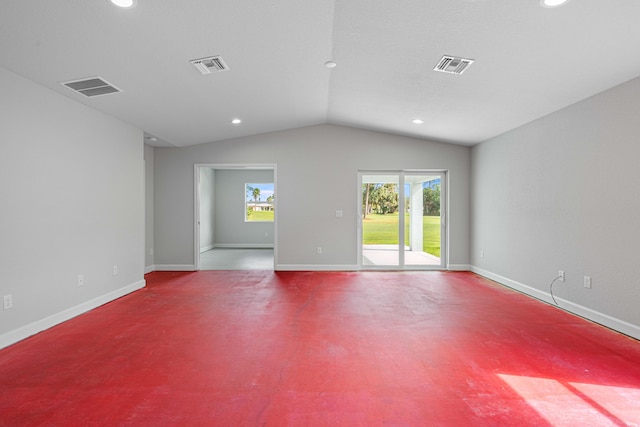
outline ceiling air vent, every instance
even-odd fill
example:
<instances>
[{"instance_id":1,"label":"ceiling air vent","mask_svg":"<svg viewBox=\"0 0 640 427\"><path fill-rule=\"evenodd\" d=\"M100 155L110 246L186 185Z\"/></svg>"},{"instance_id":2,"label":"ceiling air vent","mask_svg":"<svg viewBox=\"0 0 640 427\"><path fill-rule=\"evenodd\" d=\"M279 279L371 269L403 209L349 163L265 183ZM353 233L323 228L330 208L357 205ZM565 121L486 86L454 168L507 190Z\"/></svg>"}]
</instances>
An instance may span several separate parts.
<instances>
[{"instance_id":1,"label":"ceiling air vent","mask_svg":"<svg viewBox=\"0 0 640 427\"><path fill-rule=\"evenodd\" d=\"M443 56L439 62L434 69L434 71L456 74L462 74L475 60L457 57L449 56Z\"/></svg>"},{"instance_id":2,"label":"ceiling air vent","mask_svg":"<svg viewBox=\"0 0 640 427\"><path fill-rule=\"evenodd\" d=\"M205 58L195 59L190 61L203 75L210 74L214 71L224 71L229 69L223 59L219 56L214 56Z\"/></svg>"},{"instance_id":3,"label":"ceiling air vent","mask_svg":"<svg viewBox=\"0 0 640 427\"><path fill-rule=\"evenodd\" d=\"M120 92L122 91L99 77L93 77L61 83L63 85L87 97L91 97L113 93Z\"/></svg>"}]
</instances>

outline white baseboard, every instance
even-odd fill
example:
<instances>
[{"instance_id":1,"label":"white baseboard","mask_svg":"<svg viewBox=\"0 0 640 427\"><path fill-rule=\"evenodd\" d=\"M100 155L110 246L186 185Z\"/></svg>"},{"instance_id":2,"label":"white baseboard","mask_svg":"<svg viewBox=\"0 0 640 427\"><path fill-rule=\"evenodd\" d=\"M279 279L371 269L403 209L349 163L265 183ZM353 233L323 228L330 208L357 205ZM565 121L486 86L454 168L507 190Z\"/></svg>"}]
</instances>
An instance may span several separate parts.
<instances>
[{"instance_id":1,"label":"white baseboard","mask_svg":"<svg viewBox=\"0 0 640 427\"><path fill-rule=\"evenodd\" d=\"M275 271L357 271L361 268L357 265L313 265L291 264L277 264L275 267Z\"/></svg>"},{"instance_id":2,"label":"white baseboard","mask_svg":"<svg viewBox=\"0 0 640 427\"><path fill-rule=\"evenodd\" d=\"M640 326L632 324L608 315L555 296L559 308L629 336L640 340ZM479 275L487 278L535 298L554 305L553 301L549 293L540 290L485 270L472 266L471 271Z\"/></svg>"},{"instance_id":3,"label":"white baseboard","mask_svg":"<svg viewBox=\"0 0 640 427\"><path fill-rule=\"evenodd\" d=\"M241 244L221 243L217 243L213 246L216 248L221 248L244 249L265 249L274 248L274 243L251 243Z\"/></svg>"},{"instance_id":4,"label":"white baseboard","mask_svg":"<svg viewBox=\"0 0 640 427\"><path fill-rule=\"evenodd\" d=\"M394 269L393 267L385 266L370 266L348 265L319 265L289 264L277 264L275 267L275 271L396 271L400 272L405 271L442 271L442 269L426 269L422 268L408 269ZM458 271L470 271L470 265L450 265L447 270Z\"/></svg>"},{"instance_id":5,"label":"white baseboard","mask_svg":"<svg viewBox=\"0 0 640 427\"><path fill-rule=\"evenodd\" d=\"M468 264L449 264L447 267L448 270L453 271L469 271L471 270L471 266Z\"/></svg>"},{"instance_id":6,"label":"white baseboard","mask_svg":"<svg viewBox=\"0 0 640 427\"><path fill-rule=\"evenodd\" d=\"M155 270L153 271L195 271L195 265L155 265Z\"/></svg>"},{"instance_id":7,"label":"white baseboard","mask_svg":"<svg viewBox=\"0 0 640 427\"><path fill-rule=\"evenodd\" d=\"M471 271L479 275L504 285L518 291L548 303L553 304L551 297L548 293L502 276L479 268L472 265Z\"/></svg>"},{"instance_id":8,"label":"white baseboard","mask_svg":"<svg viewBox=\"0 0 640 427\"><path fill-rule=\"evenodd\" d=\"M208 245L204 247L201 247L200 249L200 253L203 253L212 249L216 247L215 245Z\"/></svg>"},{"instance_id":9,"label":"white baseboard","mask_svg":"<svg viewBox=\"0 0 640 427\"><path fill-rule=\"evenodd\" d=\"M144 288L146 284L145 280L141 280L132 284L111 292L55 314L29 324L4 334L0 336L0 349L6 347L45 330L64 322L98 307L140 289Z\"/></svg>"},{"instance_id":10,"label":"white baseboard","mask_svg":"<svg viewBox=\"0 0 640 427\"><path fill-rule=\"evenodd\" d=\"M149 265L151 266L146 266L144 269L144 274L147 274L152 272L156 270L156 266L154 265Z\"/></svg>"}]
</instances>

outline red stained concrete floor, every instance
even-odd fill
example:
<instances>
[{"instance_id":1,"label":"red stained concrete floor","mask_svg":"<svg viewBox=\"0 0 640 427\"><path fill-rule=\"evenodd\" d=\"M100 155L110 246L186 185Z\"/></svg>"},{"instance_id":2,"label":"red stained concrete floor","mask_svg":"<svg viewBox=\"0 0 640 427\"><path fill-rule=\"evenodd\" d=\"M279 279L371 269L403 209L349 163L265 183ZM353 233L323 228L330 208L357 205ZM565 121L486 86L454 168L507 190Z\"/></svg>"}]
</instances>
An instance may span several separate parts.
<instances>
[{"instance_id":1,"label":"red stained concrete floor","mask_svg":"<svg viewBox=\"0 0 640 427\"><path fill-rule=\"evenodd\" d=\"M146 276L148 287L0 351L0 426L186 425L201 426L599 426L640 425L640 343L512 291L468 272L372 272L350 273L321 272L205 271L190 273L156 272Z\"/></svg>"}]
</instances>

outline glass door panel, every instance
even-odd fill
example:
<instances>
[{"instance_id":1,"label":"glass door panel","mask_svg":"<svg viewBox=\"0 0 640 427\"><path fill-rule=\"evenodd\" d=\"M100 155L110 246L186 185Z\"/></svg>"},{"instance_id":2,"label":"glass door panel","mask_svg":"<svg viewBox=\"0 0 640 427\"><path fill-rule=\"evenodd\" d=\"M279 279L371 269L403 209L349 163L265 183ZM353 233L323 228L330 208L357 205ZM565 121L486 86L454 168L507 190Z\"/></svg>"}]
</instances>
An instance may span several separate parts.
<instances>
[{"instance_id":1,"label":"glass door panel","mask_svg":"<svg viewBox=\"0 0 640 427\"><path fill-rule=\"evenodd\" d=\"M438 173L431 174L407 173L405 177L405 213L405 230L404 265L409 266L431 266L438 267L443 266L441 254L442 250L442 206L441 199L443 180L442 174Z\"/></svg>"},{"instance_id":2,"label":"glass door panel","mask_svg":"<svg viewBox=\"0 0 640 427\"><path fill-rule=\"evenodd\" d=\"M400 244L400 208L400 178L398 174L362 174L362 181L362 266L400 266L401 261Z\"/></svg>"}]
</instances>

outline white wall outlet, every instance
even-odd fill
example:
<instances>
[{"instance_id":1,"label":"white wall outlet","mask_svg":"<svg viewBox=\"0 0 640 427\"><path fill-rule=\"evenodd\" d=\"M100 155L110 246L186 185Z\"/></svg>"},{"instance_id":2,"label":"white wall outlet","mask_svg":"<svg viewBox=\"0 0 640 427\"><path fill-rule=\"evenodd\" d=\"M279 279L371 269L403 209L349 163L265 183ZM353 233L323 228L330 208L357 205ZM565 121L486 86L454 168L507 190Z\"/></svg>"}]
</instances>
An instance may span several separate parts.
<instances>
[{"instance_id":1,"label":"white wall outlet","mask_svg":"<svg viewBox=\"0 0 640 427\"><path fill-rule=\"evenodd\" d=\"M317 247L316 249L316 253L318 254L322 254L322 247Z\"/></svg>"},{"instance_id":2,"label":"white wall outlet","mask_svg":"<svg viewBox=\"0 0 640 427\"><path fill-rule=\"evenodd\" d=\"M342 218L343 216L343 211L341 210L336 210L335 213L336 218Z\"/></svg>"},{"instance_id":3,"label":"white wall outlet","mask_svg":"<svg viewBox=\"0 0 640 427\"><path fill-rule=\"evenodd\" d=\"M12 294L7 294L9 295L5 295L3 299L3 306L4 310L7 310L12 308L13 306L12 298Z\"/></svg>"},{"instance_id":4,"label":"white wall outlet","mask_svg":"<svg viewBox=\"0 0 640 427\"><path fill-rule=\"evenodd\" d=\"M480 257L483 258L484 258L484 250L481 250L480 253Z\"/></svg>"},{"instance_id":5,"label":"white wall outlet","mask_svg":"<svg viewBox=\"0 0 640 427\"><path fill-rule=\"evenodd\" d=\"M118 266L116 265L114 265L112 270L113 276L117 276L118 274Z\"/></svg>"},{"instance_id":6,"label":"white wall outlet","mask_svg":"<svg viewBox=\"0 0 640 427\"><path fill-rule=\"evenodd\" d=\"M149 249L149 255L153 255L154 254L154 250L153 247Z\"/></svg>"},{"instance_id":7,"label":"white wall outlet","mask_svg":"<svg viewBox=\"0 0 640 427\"><path fill-rule=\"evenodd\" d=\"M84 286L84 275L78 275L77 282L78 286Z\"/></svg>"},{"instance_id":8,"label":"white wall outlet","mask_svg":"<svg viewBox=\"0 0 640 427\"><path fill-rule=\"evenodd\" d=\"M560 282L564 282L565 280L565 272L561 270L559 270L558 273L558 279Z\"/></svg>"},{"instance_id":9,"label":"white wall outlet","mask_svg":"<svg viewBox=\"0 0 640 427\"><path fill-rule=\"evenodd\" d=\"M592 288L592 284L591 277L589 276L584 276L584 287L590 289Z\"/></svg>"}]
</instances>

